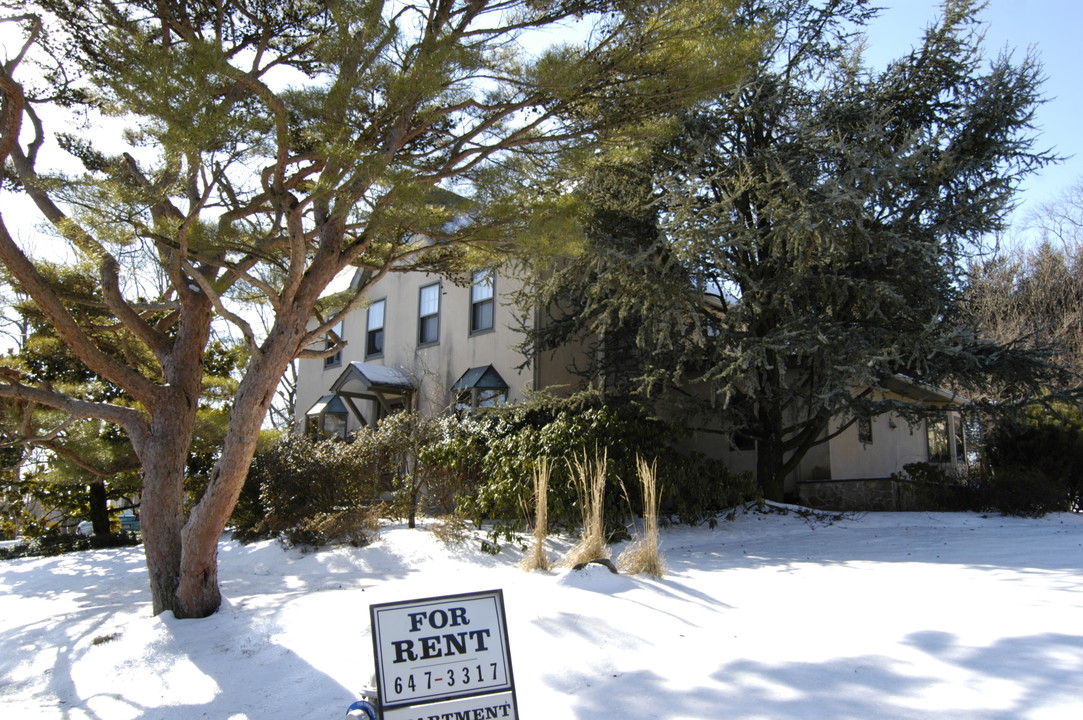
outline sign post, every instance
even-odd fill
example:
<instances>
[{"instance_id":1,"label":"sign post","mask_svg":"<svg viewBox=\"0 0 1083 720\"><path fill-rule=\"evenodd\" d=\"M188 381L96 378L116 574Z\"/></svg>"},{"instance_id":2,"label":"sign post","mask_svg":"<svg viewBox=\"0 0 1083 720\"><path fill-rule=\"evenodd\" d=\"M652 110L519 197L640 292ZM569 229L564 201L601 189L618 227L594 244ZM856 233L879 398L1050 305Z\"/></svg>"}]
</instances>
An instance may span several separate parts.
<instances>
[{"instance_id":1,"label":"sign post","mask_svg":"<svg viewBox=\"0 0 1083 720\"><path fill-rule=\"evenodd\" d=\"M461 720L518 719L502 590L489 591L374 605L370 606L376 674L382 720Z\"/></svg>"}]
</instances>

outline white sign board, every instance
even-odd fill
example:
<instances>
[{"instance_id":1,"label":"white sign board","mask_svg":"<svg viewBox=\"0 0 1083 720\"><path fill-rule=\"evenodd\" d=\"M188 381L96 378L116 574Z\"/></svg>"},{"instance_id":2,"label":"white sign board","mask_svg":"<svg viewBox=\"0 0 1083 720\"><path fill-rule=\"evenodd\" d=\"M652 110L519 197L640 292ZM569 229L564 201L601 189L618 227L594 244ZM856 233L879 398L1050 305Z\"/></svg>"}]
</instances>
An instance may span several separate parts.
<instances>
[{"instance_id":1,"label":"white sign board","mask_svg":"<svg viewBox=\"0 0 1083 720\"><path fill-rule=\"evenodd\" d=\"M381 720L503 720L517 717L513 693L506 692L490 695L476 696L420 705L397 708L382 711Z\"/></svg>"},{"instance_id":2,"label":"white sign board","mask_svg":"<svg viewBox=\"0 0 1083 720\"><path fill-rule=\"evenodd\" d=\"M490 591L374 605L370 607L377 681L382 714L388 720L415 720L433 715L428 704L437 703L454 708L435 715L467 718L517 718L502 591ZM471 698L470 702L446 703L460 698Z\"/></svg>"}]
</instances>

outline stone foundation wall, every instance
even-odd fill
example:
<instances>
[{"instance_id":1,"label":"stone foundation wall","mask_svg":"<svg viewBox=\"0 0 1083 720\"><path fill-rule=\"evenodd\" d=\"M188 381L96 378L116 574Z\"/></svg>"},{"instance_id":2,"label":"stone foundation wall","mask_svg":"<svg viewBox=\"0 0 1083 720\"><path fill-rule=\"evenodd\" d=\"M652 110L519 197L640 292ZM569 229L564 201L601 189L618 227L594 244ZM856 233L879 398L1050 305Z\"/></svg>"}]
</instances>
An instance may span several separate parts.
<instances>
[{"instance_id":1,"label":"stone foundation wall","mask_svg":"<svg viewBox=\"0 0 1083 720\"><path fill-rule=\"evenodd\" d=\"M801 505L818 509L844 511L907 511L917 509L919 504L915 484L911 481L904 481L891 478L844 480L814 480L798 482L798 491Z\"/></svg>"}]
</instances>

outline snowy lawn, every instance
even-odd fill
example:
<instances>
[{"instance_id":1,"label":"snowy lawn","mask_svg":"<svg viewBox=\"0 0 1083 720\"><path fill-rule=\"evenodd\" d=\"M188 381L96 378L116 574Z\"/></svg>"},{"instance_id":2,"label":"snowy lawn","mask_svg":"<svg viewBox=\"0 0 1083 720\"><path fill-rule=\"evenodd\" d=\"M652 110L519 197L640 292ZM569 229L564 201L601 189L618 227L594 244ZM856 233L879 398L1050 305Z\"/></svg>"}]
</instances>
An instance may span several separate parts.
<instances>
[{"instance_id":1,"label":"snowy lawn","mask_svg":"<svg viewBox=\"0 0 1083 720\"><path fill-rule=\"evenodd\" d=\"M752 511L715 527L674 527L661 534L669 572L662 580L614 575L597 565L580 572L525 573L517 568L518 550L487 557L472 546L449 550L424 529L387 528L374 545L304 554L268 542L246 546L224 540L219 553L225 603L218 614L198 622L151 616L141 547L0 562L0 706L3 718L296 720L304 718L340 718L373 674L368 604L501 588L504 594L520 716L527 719L592 718L843 718L857 720L908 718L1083 719L1083 516L1063 514L1032 520L960 514L865 514L828 522ZM556 539L550 554L555 558L568 542Z\"/></svg>"}]
</instances>

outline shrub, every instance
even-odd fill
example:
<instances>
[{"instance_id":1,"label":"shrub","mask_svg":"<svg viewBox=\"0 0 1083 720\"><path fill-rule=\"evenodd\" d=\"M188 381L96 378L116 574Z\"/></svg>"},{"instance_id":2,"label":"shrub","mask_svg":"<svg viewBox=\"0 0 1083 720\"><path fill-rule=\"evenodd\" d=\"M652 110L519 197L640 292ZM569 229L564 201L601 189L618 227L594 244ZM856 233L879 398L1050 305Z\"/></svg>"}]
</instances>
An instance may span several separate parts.
<instances>
[{"instance_id":1,"label":"shrub","mask_svg":"<svg viewBox=\"0 0 1083 720\"><path fill-rule=\"evenodd\" d=\"M659 543L658 514L657 467L639 458L637 461L638 475L644 499L644 534L639 537L623 552L618 560L618 567L624 572L631 574L646 574L660 578L664 574L665 564L660 554Z\"/></svg>"},{"instance_id":2,"label":"shrub","mask_svg":"<svg viewBox=\"0 0 1083 720\"><path fill-rule=\"evenodd\" d=\"M734 473L719 459L707 457L699 453L682 453L670 449L656 455L659 491L662 497L659 510L662 517L674 518L682 523L693 524L713 519L723 511L761 499L762 493L753 475L749 473Z\"/></svg>"},{"instance_id":3,"label":"shrub","mask_svg":"<svg viewBox=\"0 0 1083 720\"><path fill-rule=\"evenodd\" d=\"M533 492L533 472L538 458L551 458L551 476L548 488L548 521L555 526L576 527L581 519L581 506L569 461L603 451L607 452L606 477L607 483L617 488L621 477L633 477L635 453L641 448L664 444L664 436L672 432L664 423L639 416L627 410L602 407L569 408L564 401L548 401L542 405L514 406L492 416L489 421L487 450L481 463L483 482L471 493L460 498L460 508L473 518L496 520L499 528L517 531L526 525ZM607 493L602 511L607 533L622 531L629 506L619 492Z\"/></svg>"},{"instance_id":4,"label":"shrub","mask_svg":"<svg viewBox=\"0 0 1083 720\"><path fill-rule=\"evenodd\" d=\"M1050 477L1039 467L1014 466L1001 466L994 470L993 474L982 481L978 495L982 510L999 512L1004 515L1038 518L1052 512L1061 512L1069 509L1068 490L1059 479Z\"/></svg>"},{"instance_id":5,"label":"shrub","mask_svg":"<svg viewBox=\"0 0 1083 720\"><path fill-rule=\"evenodd\" d=\"M441 543L448 547L463 545L472 538L468 522L460 516L451 514L434 517L428 528Z\"/></svg>"},{"instance_id":6,"label":"shrub","mask_svg":"<svg viewBox=\"0 0 1083 720\"><path fill-rule=\"evenodd\" d=\"M5 548L0 548L0 559L10 559L35 556L55 556L72 552L97 549L107 549L139 545L141 541L138 533L126 532L87 536L61 534L56 532L49 532L28 539L24 542Z\"/></svg>"},{"instance_id":7,"label":"shrub","mask_svg":"<svg viewBox=\"0 0 1083 720\"><path fill-rule=\"evenodd\" d=\"M600 508L604 540L626 539L626 517L643 512L641 495L628 496L622 479L637 477L636 460L648 447L658 468L657 483L666 500L659 514L686 522L700 521L759 496L752 477L730 473L721 462L676 449L688 434L678 426L648 416L629 407L606 407L594 399L575 398L564 400L547 399L493 410L476 418L451 416L423 419L410 412L386 417L376 430L362 429L347 443L290 436L257 453L232 519L235 537L242 541L293 533L300 544L307 544L316 519L368 506L381 497L390 498L389 512L410 522L422 511L495 522L488 548L498 549L497 539L509 539L528 525L536 466L540 458L551 458L546 522L548 526L578 527L584 503L577 491L568 460L606 453Z\"/></svg>"},{"instance_id":8,"label":"shrub","mask_svg":"<svg viewBox=\"0 0 1083 720\"><path fill-rule=\"evenodd\" d=\"M581 505L567 461L601 452L607 453L606 477L610 492L606 492L603 515L608 539L625 539L625 522L629 513L642 514L641 496L623 493L623 479L637 477L636 458L648 452L658 468L658 484L665 501L659 513L686 522L699 522L758 497L758 489L751 475L731 473L721 461L678 450L689 434L679 426L649 416L628 406L606 407L594 398L581 398L546 399L489 412L483 419L485 447L481 462L482 480L460 499L460 509L471 518L496 520L495 536L517 532L526 526L533 493L533 474L538 458L551 458L552 472L548 488L548 522L555 527L573 528L581 521Z\"/></svg>"},{"instance_id":9,"label":"shrub","mask_svg":"<svg viewBox=\"0 0 1083 720\"><path fill-rule=\"evenodd\" d=\"M393 474L392 491L393 495L392 512L397 516L407 519L409 526L414 528L417 514L422 507L428 512L447 514L455 509L459 497L471 491L480 481L486 425L470 418L451 416L424 418L414 413L399 413L384 419L372 436L382 456L393 459L394 466L386 469Z\"/></svg>"},{"instance_id":10,"label":"shrub","mask_svg":"<svg viewBox=\"0 0 1083 720\"><path fill-rule=\"evenodd\" d=\"M981 509L982 502L979 498L981 490L981 481L979 477L961 477L950 473L941 466L933 463L921 462L906 464L902 472L893 474L893 479L911 484L913 495L913 510L945 512L977 511Z\"/></svg>"},{"instance_id":11,"label":"shrub","mask_svg":"<svg viewBox=\"0 0 1083 720\"><path fill-rule=\"evenodd\" d=\"M535 515L534 526L534 543L531 555L524 557L521 566L524 570L549 570L550 564L544 545L548 532L548 487L551 476L551 466L548 458L542 457L535 465L533 474Z\"/></svg>"},{"instance_id":12,"label":"shrub","mask_svg":"<svg viewBox=\"0 0 1083 720\"><path fill-rule=\"evenodd\" d=\"M389 489L383 470L386 462L368 433L361 433L354 442L346 443L330 439L316 440L301 436L286 436L266 451L255 455L233 522L235 537L244 541L295 531L306 532L323 518L372 505L383 491Z\"/></svg>"},{"instance_id":13,"label":"shrub","mask_svg":"<svg viewBox=\"0 0 1083 720\"><path fill-rule=\"evenodd\" d=\"M1050 512L1062 511L1068 509L1068 494L1062 482L1048 476L1041 468L1012 465L998 467L990 473L974 474L960 477L951 475L938 465L927 463L915 463L904 466L905 472L893 477L911 481L914 485L915 510L954 512L966 511L981 512L997 512L1004 515L1027 517L1041 517Z\"/></svg>"},{"instance_id":14,"label":"shrub","mask_svg":"<svg viewBox=\"0 0 1083 720\"><path fill-rule=\"evenodd\" d=\"M562 562L565 567L573 567L596 560L608 559L607 538L604 519L605 499L605 490L607 482L607 454L595 455L592 463L585 455L570 461L573 481L581 514L581 529L579 542L568 551Z\"/></svg>"},{"instance_id":15,"label":"shrub","mask_svg":"<svg viewBox=\"0 0 1083 720\"><path fill-rule=\"evenodd\" d=\"M284 437L255 457L232 519L235 537L242 541L282 535L289 544L308 545L327 544L329 520L352 517L347 513L368 508L381 498L391 499L383 510L394 517L406 518L412 528L423 500L425 510L445 513L453 509L458 497L479 481L484 432L478 422L453 417L423 418L414 413L398 413L385 418L375 430L364 428L355 433L350 442L294 436Z\"/></svg>"},{"instance_id":16,"label":"shrub","mask_svg":"<svg viewBox=\"0 0 1083 720\"><path fill-rule=\"evenodd\" d=\"M378 505L373 507L318 514L301 520L283 531L281 536L284 544L290 547L300 547L308 549L337 544L348 544L354 547L363 547L371 543L378 534L379 521L384 509Z\"/></svg>"},{"instance_id":17,"label":"shrub","mask_svg":"<svg viewBox=\"0 0 1083 720\"><path fill-rule=\"evenodd\" d=\"M1020 503L1028 489L1027 480L1033 481L1034 507L1049 507L1048 511L1065 510L1083 510L1083 413L1077 408L1061 404L1046 408L1036 408L1002 419L987 437L986 452L994 477L1002 488L994 491L997 498L1007 501L1006 507L1025 507L1029 503ZM1062 493L1063 501L1052 502L1052 494ZM1007 486L1014 487L1009 493Z\"/></svg>"}]
</instances>

